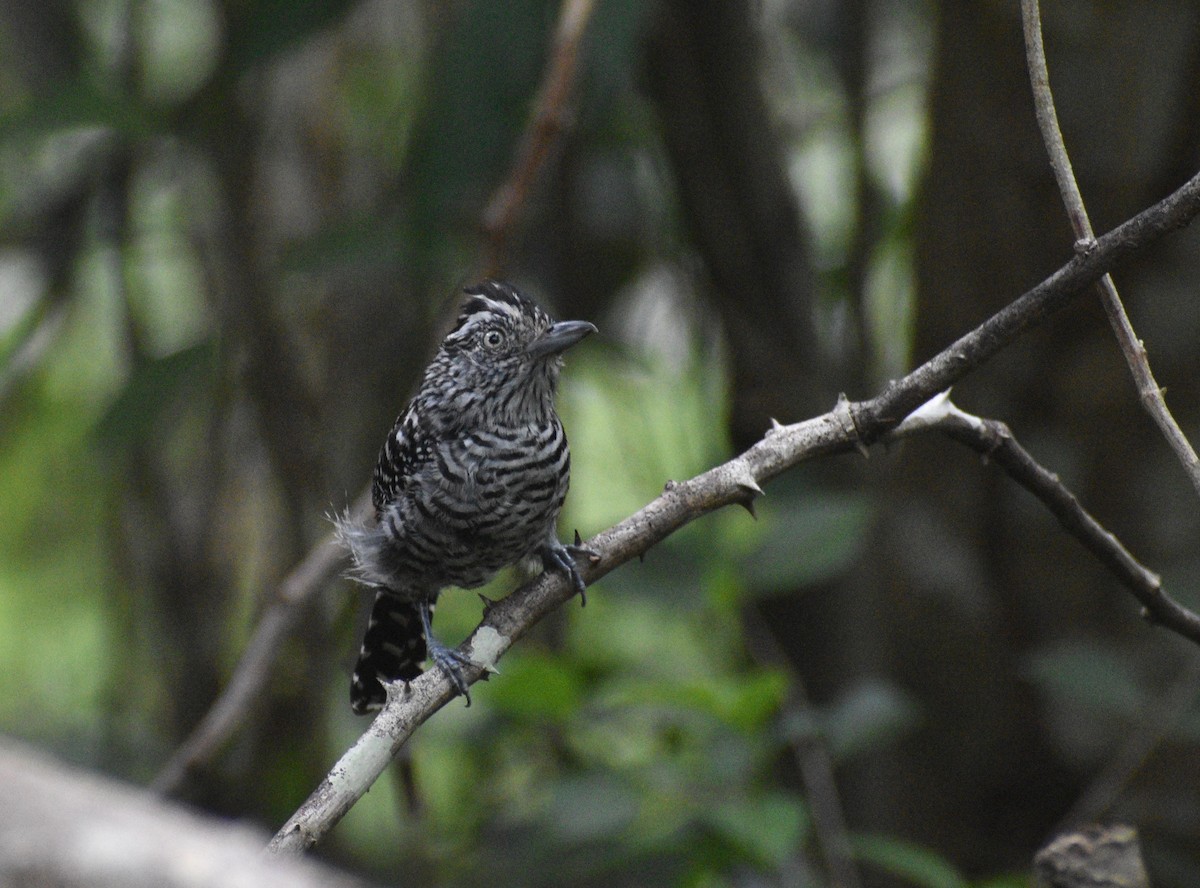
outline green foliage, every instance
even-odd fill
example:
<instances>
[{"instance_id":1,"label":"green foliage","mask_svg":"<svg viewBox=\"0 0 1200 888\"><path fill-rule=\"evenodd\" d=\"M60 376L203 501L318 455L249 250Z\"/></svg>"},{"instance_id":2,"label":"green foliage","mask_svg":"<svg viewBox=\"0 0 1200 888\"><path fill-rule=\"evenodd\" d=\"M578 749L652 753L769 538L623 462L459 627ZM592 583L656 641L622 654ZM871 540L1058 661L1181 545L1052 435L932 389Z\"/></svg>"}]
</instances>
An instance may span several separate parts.
<instances>
[{"instance_id":1,"label":"green foliage","mask_svg":"<svg viewBox=\"0 0 1200 888\"><path fill-rule=\"evenodd\" d=\"M26 142L39 137L86 129L103 128L131 138L142 138L162 131L163 123L154 114L128 98L110 91L92 80L82 79L61 84L51 95L8 108L0 117L0 142L15 141Z\"/></svg>"},{"instance_id":2,"label":"green foliage","mask_svg":"<svg viewBox=\"0 0 1200 888\"><path fill-rule=\"evenodd\" d=\"M110 550L105 508L113 489L111 479L89 457L89 435L95 411L88 403L106 377L104 362L82 348L74 324L61 334L61 348L0 406L0 543L0 675L0 718L8 729L20 725L25 736L44 737L70 755L79 756L90 744L75 745L68 741L92 735L100 724L107 691L105 667L114 649L106 614L106 594L110 589Z\"/></svg>"},{"instance_id":3,"label":"green foliage","mask_svg":"<svg viewBox=\"0 0 1200 888\"><path fill-rule=\"evenodd\" d=\"M753 550L742 557L741 564L755 591L760 593L787 592L826 581L841 574L857 557L873 516L872 506L865 494L814 489L784 478L780 484L768 486L766 496L755 505L763 531Z\"/></svg>"},{"instance_id":4,"label":"green foliage","mask_svg":"<svg viewBox=\"0 0 1200 888\"><path fill-rule=\"evenodd\" d=\"M1012 874L986 879L980 882L974 883L975 888L1029 888L1032 884L1032 880L1028 875L1018 874Z\"/></svg>"},{"instance_id":5,"label":"green foliage","mask_svg":"<svg viewBox=\"0 0 1200 888\"><path fill-rule=\"evenodd\" d=\"M780 867L800 846L809 827L806 808L796 797L782 793L765 793L751 800L737 799L719 802L706 814L705 823L722 840L737 850L741 856L766 868Z\"/></svg>"},{"instance_id":6,"label":"green foliage","mask_svg":"<svg viewBox=\"0 0 1200 888\"><path fill-rule=\"evenodd\" d=\"M584 698L584 677L569 662L543 654L518 652L504 660L503 681L497 681L489 694L489 701L504 715L517 720L554 722L564 720L579 710Z\"/></svg>"},{"instance_id":7,"label":"green foliage","mask_svg":"<svg viewBox=\"0 0 1200 888\"><path fill-rule=\"evenodd\" d=\"M919 888L969 888L968 883L958 871L943 858L927 849L890 837L863 835L852 838L855 857L861 862L870 864Z\"/></svg>"},{"instance_id":8,"label":"green foliage","mask_svg":"<svg viewBox=\"0 0 1200 888\"><path fill-rule=\"evenodd\" d=\"M920 724L920 713L917 703L905 692L893 684L877 679L867 679L850 688L821 711L818 725L796 724L790 719L784 726L799 735L818 730L834 757L840 762L884 747L911 733Z\"/></svg>"}]
</instances>

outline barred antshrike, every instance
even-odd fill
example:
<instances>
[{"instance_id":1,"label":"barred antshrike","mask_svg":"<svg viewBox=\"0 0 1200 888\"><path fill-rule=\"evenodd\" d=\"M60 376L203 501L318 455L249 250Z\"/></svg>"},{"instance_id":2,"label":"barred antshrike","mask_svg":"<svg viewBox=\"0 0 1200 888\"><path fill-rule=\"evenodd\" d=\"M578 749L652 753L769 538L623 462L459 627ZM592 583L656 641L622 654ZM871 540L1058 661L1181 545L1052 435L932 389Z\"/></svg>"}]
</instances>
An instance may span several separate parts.
<instances>
[{"instance_id":1,"label":"barred antshrike","mask_svg":"<svg viewBox=\"0 0 1200 888\"><path fill-rule=\"evenodd\" d=\"M377 592L351 685L352 708L360 714L379 709L387 699L383 682L416 678L427 656L445 672L458 692L470 700L462 669L470 660L432 637L430 625L438 594L447 586L474 588L485 584L497 571L528 556L540 556L545 567L566 571L581 596L585 587L573 558L588 551L559 542L554 526L568 490L570 467L568 444L553 402L563 351L597 329L587 321L554 322L546 312L508 283L488 281L466 289L461 313L427 369L417 393L401 413L382 447L372 483L376 522L366 526L341 517L337 522L340 539L352 554L354 578Z\"/></svg>"}]
</instances>

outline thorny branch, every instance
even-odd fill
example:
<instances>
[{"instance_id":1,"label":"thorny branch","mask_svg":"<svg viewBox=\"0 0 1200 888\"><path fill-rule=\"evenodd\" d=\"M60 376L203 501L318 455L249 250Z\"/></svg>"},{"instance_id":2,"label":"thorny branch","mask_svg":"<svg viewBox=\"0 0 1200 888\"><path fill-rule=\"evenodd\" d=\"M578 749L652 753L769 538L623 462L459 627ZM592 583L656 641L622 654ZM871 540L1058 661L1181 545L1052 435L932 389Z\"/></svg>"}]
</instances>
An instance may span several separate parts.
<instances>
[{"instance_id":1,"label":"thorny branch","mask_svg":"<svg viewBox=\"0 0 1200 888\"><path fill-rule=\"evenodd\" d=\"M1097 240L1093 249L1077 256L1049 278L870 401L853 403L843 399L831 413L791 425L777 426L744 453L688 481L667 483L664 493L635 514L586 542L600 556L595 563L581 567L586 581L591 584L692 521L727 504L751 505L765 482L805 460L863 448L897 429L903 419L989 358L1023 332L1066 305L1076 293L1094 283L1119 260L1200 214L1200 173L1172 195ZM439 670L431 670L393 693L379 716L269 844L273 853L296 854L314 845L366 791L417 727L453 698L452 684ZM1067 528L1127 584L1144 606L1146 617L1200 644L1200 618L1164 594L1155 575L1136 562L1114 537L1096 523L1052 474L1041 468L998 427L973 419L958 430L957 421L942 417L935 424L949 423L950 432L988 455L1041 498ZM510 646L544 616L570 598L574 590L561 575L548 572L486 609L483 620L461 648L477 666L465 670L468 683L483 678ZM897 434L911 433L918 422L933 422L927 409ZM936 402L929 408L964 416Z\"/></svg>"},{"instance_id":2,"label":"thorny branch","mask_svg":"<svg viewBox=\"0 0 1200 888\"><path fill-rule=\"evenodd\" d=\"M1041 19L1038 0L1021 0L1024 37L1037 119L1056 180L1076 238L1076 249L1090 249L1094 234L1072 167L1060 129L1050 86L1042 36ZM1101 300L1119 345L1134 378L1142 405L1156 423L1181 462L1196 490L1200 493L1200 459L1167 407L1162 390L1152 373L1144 345L1133 329L1111 276L1105 273L1097 284Z\"/></svg>"},{"instance_id":3,"label":"thorny branch","mask_svg":"<svg viewBox=\"0 0 1200 888\"><path fill-rule=\"evenodd\" d=\"M901 435L928 428L934 428L970 447L1007 472L1011 477L1037 497L1068 531L1121 581L1143 605L1143 616L1200 644L1200 616L1177 604L1162 591L1160 577L1140 564L1111 533L1104 529L1081 505L1055 474L1048 471L1017 443L1007 425L999 421L980 418L963 412L953 405L946 393L936 397L909 416L892 434Z\"/></svg>"}]
</instances>

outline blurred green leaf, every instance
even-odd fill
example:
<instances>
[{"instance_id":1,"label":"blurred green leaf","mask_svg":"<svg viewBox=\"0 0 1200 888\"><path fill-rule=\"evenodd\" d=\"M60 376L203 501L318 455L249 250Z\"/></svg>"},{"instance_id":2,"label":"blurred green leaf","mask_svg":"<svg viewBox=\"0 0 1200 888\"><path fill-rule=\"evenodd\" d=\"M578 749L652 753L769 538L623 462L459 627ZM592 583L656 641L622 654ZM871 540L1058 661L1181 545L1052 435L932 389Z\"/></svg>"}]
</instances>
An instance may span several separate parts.
<instances>
[{"instance_id":1,"label":"blurred green leaf","mask_svg":"<svg viewBox=\"0 0 1200 888\"><path fill-rule=\"evenodd\" d=\"M64 83L55 91L37 98L0 115L0 140L35 137L63 130L90 128L103 128L112 130L130 138L143 138L163 129L162 121L150 111L127 97L105 91L87 78Z\"/></svg>"},{"instance_id":2,"label":"blurred green leaf","mask_svg":"<svg viewBox=\"0 0 1200 888\"><path fill-rule=\"evenodd\" d=\"M861 862L871 864L886 872L920 888L969 888L968 883L955 867L935 852L900 839L875 835L851 836L852 847L855 857Z\"/></svg>"},{"instance_id":3,"label":"blurred green leaf","mask_svg":"<svg viewBox=\"0 0 1200 888\"><path fill-rule=\"evenodd\" d=\"M42 294L20 313L10 328L0 333L0 382L12 371L11 365L15 358L39 330L49 314L53 301L48 295Z\"/></svg>"},{"instance_id":4,"label":"blurred green leaf","mask_svg":"<svg viewBox=\"0 0 1200 888\"><path fill-rule=\"evenodd\" d=\"M722 674L714 673L703 680L684 682L634 680L622 685L627 702L686 707L713 717L730 726L743 731L753 731L761 728L779 708L786 693L787 679L781 672L761 672L757 673Z\"/></svg>"},{"instance_id":5,"label":"blurred green leaf","mask_svg":"<svg viewBox=\"0 0 1200 888\"><path fill-rule=\"evenodd\" d=\"M163 357L147 360L133 370L120 392L101 417L95 428L95 438L103 448L114 451L149 436L158 417L185 393L208 379L216 363L216 347L214 342L206 341Z\"/></svg>"},{"instance_id":6,"label":"blurred green leaf","mask_svg":"<svg viewBox=\"0 0 1200 888\"><path fill-rule=\"evenodd\" d=\"M1139 683L1132 658L1111 646L1084 639L1071 639L1041 648L1030 657L1028 673L1040 689L1050 697L1069 701L1077 706L1125 717L1135 717L1142 712L1146 698L1146 689Z\"/></svg>"},{"instance_id":7,"label":"blurred green leaf","mask_svg":"<svg viewBox=\"0 0 1200 888\"><path fill-rule=\"evenodd\" d=\"M802 801L785 793L768 793L763 795L721 802L708 810L703 817L704 822L722 838L748 857L763 866L777 866L799 850L804 835L808 828L807 810Z\"/></svg>"},{"instance_id":8,"label":"blurred green leaf","mask_svg":"<svg viewBox=\"0 0 1200 888\"><path fill-rule=\"evenodd\" d=\"M500 668L501 674L489 689L488 702L507 714L526 719L543 719L561 721L577 711L583 698L583 681L565 658L517 652L513 656L506 658Z\"/></svg>"},{"instance_id":9,"label":"blurred green leaf","mask_svg":"<svg viewBox=\"0 0 1200 888\"><path fill-rule=\"evenodd\" d=\"M1032 883L1031 878L1026 874L1011 874L987 879L981 881L972 883L972 888L1029 888Z\"/></svg>"}]
</instances>

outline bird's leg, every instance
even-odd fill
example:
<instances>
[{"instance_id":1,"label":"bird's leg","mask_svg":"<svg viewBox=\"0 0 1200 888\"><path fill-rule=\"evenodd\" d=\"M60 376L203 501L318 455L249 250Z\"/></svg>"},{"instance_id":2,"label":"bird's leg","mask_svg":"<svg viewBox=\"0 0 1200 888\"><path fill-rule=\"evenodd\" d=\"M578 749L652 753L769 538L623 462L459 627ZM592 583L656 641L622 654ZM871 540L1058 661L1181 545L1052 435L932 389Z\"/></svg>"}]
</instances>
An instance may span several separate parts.
<instances>
[{"instance_id":1,"label":"bird's leg","mask_svg":"<svg viewBox=\"0 0 1200 888\"><path fill-rule=\"evenodd\" d=\"M599 560L599 553L585 547L581 543L578 531L576 531L574 544L565 545L552 535L540 551L545 569L557 569L567 574L575 590L580 596L582 606L586 606L586 585L578 569L575 559L582 556L590 561Z\"/></svg>"},{"instance_id":2,"label":"bird's leg","mask_svg":"<svg viewBox=\"0 0 1200 888\"><path fill-rule=\"evenodd\" d=\"M417 607L421 618L427 652L427 656L444 672L457 692L465 698L468 708L471 703L468 687L461 667L474 665L470 659L458 651L448 647L437 641L432 634L431 627L433 601L426 597L420 600Z\"/></svg>"}]
</instances>

